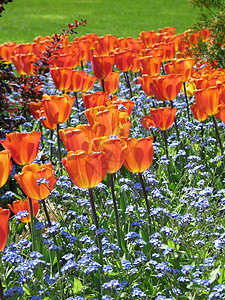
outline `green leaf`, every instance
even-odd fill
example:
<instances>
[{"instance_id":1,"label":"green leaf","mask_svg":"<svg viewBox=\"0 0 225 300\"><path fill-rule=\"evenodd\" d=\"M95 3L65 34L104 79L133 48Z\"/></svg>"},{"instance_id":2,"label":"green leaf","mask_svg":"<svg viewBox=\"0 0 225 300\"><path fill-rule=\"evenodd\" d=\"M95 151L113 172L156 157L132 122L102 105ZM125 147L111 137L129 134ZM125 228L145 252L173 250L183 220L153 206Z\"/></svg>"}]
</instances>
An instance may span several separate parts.
<instances>
[{"instance_id":1,"label":"green leaf","mask_svg":"<svg viewBox=\"0 0 225 300\"><path fill-rule=\"evenodd\" d=\"M211 283L215 281L217 277L220 273L220 269L221 265L219 265L217 269L211 271L209 278L209 280Z\"/></svg>"},{"instance_id":2,"label":"green leaf","mask_svg":"<svg viewBox=\"0 0 225 300\"><path fill-rule=\"evenodd\" d=\"M76 294L82 289L82 285L81 281L74 277L73 288L73 293Z\"/></svg>"}]
</instances>

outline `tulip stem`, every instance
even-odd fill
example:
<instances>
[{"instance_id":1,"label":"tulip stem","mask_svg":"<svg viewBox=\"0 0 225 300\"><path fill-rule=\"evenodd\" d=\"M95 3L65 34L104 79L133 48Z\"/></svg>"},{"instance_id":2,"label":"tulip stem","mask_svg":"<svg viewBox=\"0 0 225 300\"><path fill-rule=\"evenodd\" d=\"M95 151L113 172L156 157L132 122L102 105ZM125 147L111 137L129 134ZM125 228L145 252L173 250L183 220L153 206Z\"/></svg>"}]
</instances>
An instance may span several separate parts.
<instances>
[{"instance_id":1,"label":"tulip stem","mask_svg":"<svg viewBox=\"0 0 225 300\"><path fill-rule=\"evenodd\" d=\"M34 219L33 208L32 201L30 197L28 197L29 201L30 217L31 217L30 228L31 233L32 245L32 250L35 251L35 243L34 228Z\"/></svg>"},{"instance_id":2,"label":"tulip stem","mask_svg":"<svg viewBox=\"0 0 225 300\"><path fill-rule=\"evenodd\" d=\"M3 288L1 280L1 277L0 280L0 299L3 300L4 299Z\"/></svg>"},{"instance_id":3,"label":"tulip stem","mask_svg":"<svg viewBox=\"0 0 225 300\"><path fill-rule=\"evenodd\" d=\"M99 226L97 214L96 212L94 200L92 188L90 188L89 190L88 188L89 194L91 207L94 221L96 229L97 235L96 233L97 237L97 241L99 249L99 253L100 263L103 267L103 254L102 249L101 236L99 232Z\"/></svg>"},{"instance_id":4,"label":"tulip stem","mask_svg":"<svg viewBox=\"0 0 225 300\"><path fill-rule=\"evenodd\" d=\"M116 200L115 198L114 187L113 174L109 173L110 177L111 193L112 197L114 210L116 223L117 235L118 244L120 248L121 249L122 249L121 242L121 235L119 223L119 217L118 213Z\"/></svg>"},{"instance_id":5,"label":"tulip stem","mask_svg":"<svg viewBox=\"0 0 225 300\"><path fill-rule=\"evenodd\" d=\"M166 130L163 130L163 135L165 147L166 156L167 160L169 160L168 149L167 137Z\"/></svg>"},{"instance_id":6,"label":"tulip stem","mask_svg":"<svg viewBox=\"0 0 225 300\"><path fill-rule=\"evenodd\" d=\"M105 93L105 90L104 79L101 79L102 87L103 92Z\"/></svg>"},{"instance_id":7,"label":"tulip stem","mask_svg":"<svg viewBox=\"0 0 225 300\"><path fill-rule=\"evenodd\" d=\"M221 155L223 155L223 148L219 133L216 120L214 115L212 115L212 119L214 124L216 134L217 140L219 144L221 152Z\"/></svg>"},{"instance_id":8,"label":"tulip stem","mask_svg":"<svg viewBox=\"0 0 225 300\"><path fill-rule=\"evenodd\" d=\"M130 98L134 97L133 96L133 95L130 82L128 72L124 72L124 75L127 86L129 88L130 94Z\"/></svg>"},{"instance_id":9,"label":"tulip stem","mask_svg":"<svg viewBox=\"0 0 225 300\"><path fill-rule=\"evenodd\" d=\"M174 122L175 126L176 135L178 142L180 140L179 135L178 127L177 124L177 120L175 116ZM172 109L174 108L172 100L170 101Z\"/></svg>"},{"instance_id":10,"label":"tulip stem","mask_svg":"<svg viewBox=\"0 0 225 300\"><path fill-rule=\"evenodd\" d=\"M53 155L53 143L52 145L53 137L53 130L50 130L50 137L51 141L50 148L50 160L52 163Z\"/></svg>"},{"instance_id":11,"label":"tulip stem","mask_svg":"<svg viewBox=\"0 0 225 300\"><path fill-rule=\"evenodd\" d=\"M82 71L84 68L83 61L81 59L80 62Z\"/></svg>"},{"instance_id":12,"label":"tulip stem","mask_svg":"<svg viewBox=\"0 0 225 300\"><path fill-rule=\"evenodd\" d=\"M185 98L187 106L188 121L190 122L190 116L189 109L189 105L187 95L185 82L183 82L183 86L184 90Z\"/></svg>"},{"instance_id":13,"label":"tulip stem","mask_svg":"<svg viewBox=\"0 0 225 300\"><path fill-rule=\"evenodd\" d=\"M44 210L47 220L49 228L50 226L51 228L51 222L48 211L46 205L45 201L44 200L43 198L41 201L43 205Z\"/></svg>"},{"instance_id":14,"label":"tulip stem","mask_svg":"<svg viewBox=\"0 0 225 300\"><path fill-rule=\"evenodd\" d=\"M142 174L143 173L138 173L142 188L142 190L144 195L147 211L148 221L149 225L148 223L149 227L148 225L149 230L148 230L151 235L151 224L150 209L149 203L147 197L146 189L145 188L143 179Z\"/></svg>"},{"instance_id":15,"label":"tulip stem","mask_svg":"<svg viewBox=\"0 0 225 300\"><path fill-rule=\"evenodd\" d=\"M58 150L58 154L59 166L61 176L62 174L62 170L61 159L61 155L60 140L59 132L60 128L58 123L57 125L57 138Z\"/></svg>"},{"instance_id":16,"label":"tulip stem","mask_svg":"<svg viewBox=\"0 0 225 300\"><path fill-rule=\"evenodd\" d=\"M79 110L78 97L77 92L74 92L75 96L75 102L77 110Z\"/></svg>"}]
</instances>

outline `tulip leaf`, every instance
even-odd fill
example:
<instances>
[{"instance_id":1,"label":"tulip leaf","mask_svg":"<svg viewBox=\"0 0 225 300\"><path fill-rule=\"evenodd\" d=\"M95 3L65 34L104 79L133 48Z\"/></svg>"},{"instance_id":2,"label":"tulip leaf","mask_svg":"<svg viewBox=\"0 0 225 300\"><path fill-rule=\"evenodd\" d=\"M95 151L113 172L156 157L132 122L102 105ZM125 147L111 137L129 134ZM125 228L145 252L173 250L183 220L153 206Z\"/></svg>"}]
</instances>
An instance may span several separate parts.
<instances>
[{"instance_id":1,"label":"tulip leaf","mask_svg":"<svg viewBox=\"0 0 225 300\"><path fill-rule=\"evenodd\" d=\"M82 289L82 285L81 281L74 277L73 288L73 293L76 294Z\"/></svg>"}]
</instances>

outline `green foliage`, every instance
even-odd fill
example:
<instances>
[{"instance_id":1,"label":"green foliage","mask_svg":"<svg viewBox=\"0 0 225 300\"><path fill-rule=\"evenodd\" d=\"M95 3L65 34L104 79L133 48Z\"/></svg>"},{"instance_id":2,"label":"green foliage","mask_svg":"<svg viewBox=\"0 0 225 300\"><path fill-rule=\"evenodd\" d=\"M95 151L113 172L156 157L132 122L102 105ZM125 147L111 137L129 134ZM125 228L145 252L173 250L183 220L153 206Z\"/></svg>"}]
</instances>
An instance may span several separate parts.
<instances>
[{"instance_id":1,"label":"green foliage","mask_svg":"<svg viewBox=\"0 0 225 300\"><path fill-rule=\"evenodd\" d=\"M217 62L217 67L225 68L224 56L225 58L225 43L224 45L225 37L225 2L220 0L210 1L212 0L191 0L187 3L194 8L198 8L200 10L197 22L190 28L196 31L203 29L210 29L211 33L210 38L207 44L207 46L200 43L198 47L194 48L194 52L197 56L201 56L211 63L215 61Z\"/></svg>"}]
</instances>

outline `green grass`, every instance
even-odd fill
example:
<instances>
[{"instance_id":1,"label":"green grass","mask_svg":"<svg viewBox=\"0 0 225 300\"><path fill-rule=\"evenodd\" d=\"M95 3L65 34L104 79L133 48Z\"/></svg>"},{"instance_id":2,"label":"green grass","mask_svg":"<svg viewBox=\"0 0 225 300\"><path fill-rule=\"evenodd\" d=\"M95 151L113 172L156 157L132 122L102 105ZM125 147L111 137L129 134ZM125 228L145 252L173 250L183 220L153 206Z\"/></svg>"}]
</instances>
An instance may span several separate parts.
<instances>
[{"instance_id":1,"label":"green grass","mask_svg":"<svg viewBox=\"0 0 225 300\"><path fill-rule=\"evenodd\" d=\"M131 36L135 38L138 37L139 32L153 30L158 31L159 28L176 26L176 34L184 31L195 21L198 11L187 6L187 0L105 0L13 0L13 2L6 5L0 21L0 43L14 41L19 43L24 42L32 42L35 37L41 35L43 36L61 32L60 29L65 29L69 23L73 23L75 19L79 20L84 19L88 20L86 26L78 29L78 35L90 33L97 33L99 36L107 34L117 34L118 37L124 37Z\"/></svg>"}]
</instances>

